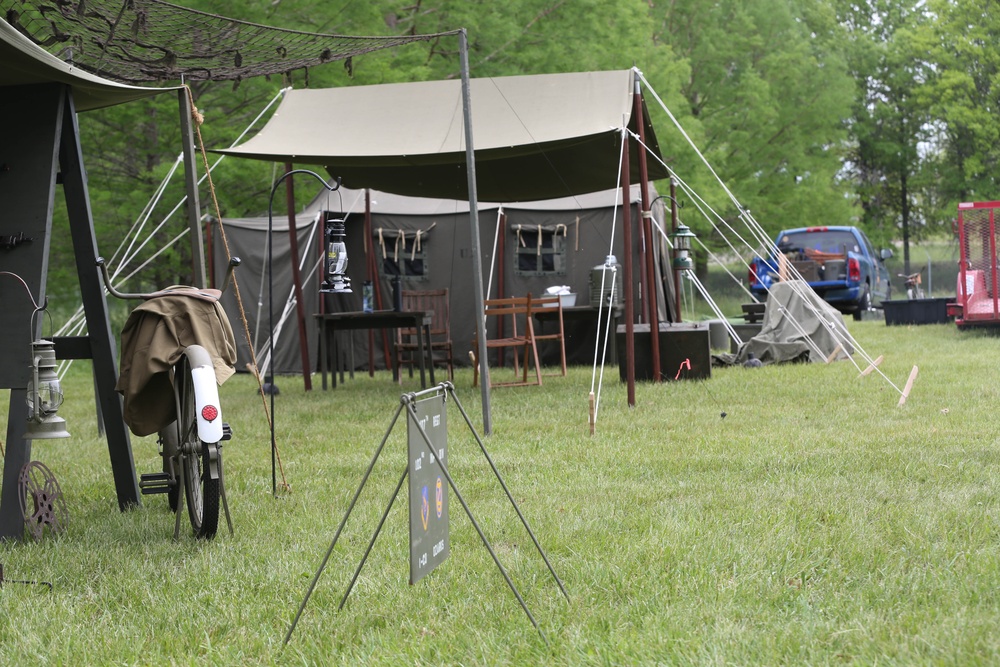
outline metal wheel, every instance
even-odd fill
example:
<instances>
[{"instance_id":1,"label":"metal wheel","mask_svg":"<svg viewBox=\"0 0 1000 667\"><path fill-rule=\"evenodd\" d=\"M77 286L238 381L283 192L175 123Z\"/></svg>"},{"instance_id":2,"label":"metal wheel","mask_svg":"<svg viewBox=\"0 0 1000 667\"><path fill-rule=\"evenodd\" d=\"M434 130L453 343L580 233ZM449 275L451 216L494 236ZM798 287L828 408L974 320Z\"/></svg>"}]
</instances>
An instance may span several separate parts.
<instances>
[{"instance_id":1,"label":"metal wheel","mask_svg":"<svg viewBox=\"0 0 1000 667\"><path fill-rule=\"evenodd\" d=\"M42 538L45 527L49 527L50 532L56 534L62 532L68 524L68 514L63 496L58 483L49 469L39 461L31 461L22 467L18 480L18 495L26 528L36 541Z\"/></svg>"},{"instance_id":2,"label":"metal wheel","mask_svg":"<svg viewBox=\"0 0 1000 667\"><path fill-rule=\"evenodd\" d=\"M863 291L857 308L853 314L853 319L856 321L860 321L863 313L871 308L871 295L868 287L866 284L862 289Z\"/></svg>"},{"instance_id":3,"label":"metal wheel","mask_svg":"<svg viewBox=\"0 0 1000 667\"><path fill-rule=\"evenodd\" d=\"M216 533L218 525L220 488L219 479L213 479L207 474L209 453L215 450L215 443L204 443L198 438L195 398L191 375L186 357L182 357L175 368L174 389L177 408L177 421L179 473L183 480L190 521L197 538L212 538Z\"/></svg>"}]
</instances>

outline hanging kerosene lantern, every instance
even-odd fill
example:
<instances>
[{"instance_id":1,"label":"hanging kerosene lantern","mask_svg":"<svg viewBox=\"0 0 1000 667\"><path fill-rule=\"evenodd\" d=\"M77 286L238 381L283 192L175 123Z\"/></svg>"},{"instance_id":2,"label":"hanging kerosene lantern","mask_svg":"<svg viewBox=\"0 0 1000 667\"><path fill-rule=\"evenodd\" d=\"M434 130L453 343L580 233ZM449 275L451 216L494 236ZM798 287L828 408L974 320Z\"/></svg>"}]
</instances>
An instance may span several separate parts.
<instances>
[{"instance_id":1,"label":"hanging kerosene lantern","mask_svg":"<svg viewBox=\"0 0 1000 667\"><path fill-rule=\"evenodd\" d=\"M56 414L63 401L63 394L60 382L56 373L56 359L53 341L43 339L39 339L32 342L32 375L26 390L26 400L29 410L28 424L24 435L25 439L49 439L70 437L65 420Z\"/></svg>"},{"instance_id":2,"label":"hanging kerosene lantern","mask_svg":"<svg viewBox=\"0 0 1000 667\"><path fill-rule=\"evenodd\" d=\"M328 293L353 293L350 284L350 278L346 275L348 260L345 238L345 220L337 218L326 221L324 232L325 261L324 276L320 291Z\"/></svg>"}]
</instances>

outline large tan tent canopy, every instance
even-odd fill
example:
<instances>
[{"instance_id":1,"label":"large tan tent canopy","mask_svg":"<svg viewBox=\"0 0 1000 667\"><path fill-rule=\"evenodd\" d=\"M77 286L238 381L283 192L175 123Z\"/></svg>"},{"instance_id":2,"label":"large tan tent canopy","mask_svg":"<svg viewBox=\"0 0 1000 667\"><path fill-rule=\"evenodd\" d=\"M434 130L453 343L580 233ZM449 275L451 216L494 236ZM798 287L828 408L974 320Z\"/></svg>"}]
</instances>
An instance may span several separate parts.
<instances>
[{"instance_id":1,"label":"large tan tent canopy","mask_svg":"<svg viewBox=\"0 0 1000 667\"><path fill-rule=\"evenodd\" d=\"M461 83L455 80L289 91L270 121L257 135L236 148L216 152L256 159L321 165L350 188L371 188L404 195L460 199L468 197ZM471 79L470 86L478 197L482 199L507 202L555 198L609 189L617 186L622 125L637 131L639 120L633 117L634 71L628 70ZM647 145L659 156L657 141L643 104L642 121ZM639 182L638 143L630 144L632 183ZM648 163L650 180L667 177L666 169L652 158Z\"/></svg>"},{"instance_id":2,"label":"large tan tent canopy","mask_svg":"<svg viewBox=\"0 0 1000 667\"><path fill-rule=\"evenodd\" d=\"M158 94L174 88L149 88L123 85L91 74L57 58L35 44L19 33L4 20L0 19L0 87L58 83L66 84L72 88L76 111L85 111L114 105Z\"/></svg>"}]
</instances>

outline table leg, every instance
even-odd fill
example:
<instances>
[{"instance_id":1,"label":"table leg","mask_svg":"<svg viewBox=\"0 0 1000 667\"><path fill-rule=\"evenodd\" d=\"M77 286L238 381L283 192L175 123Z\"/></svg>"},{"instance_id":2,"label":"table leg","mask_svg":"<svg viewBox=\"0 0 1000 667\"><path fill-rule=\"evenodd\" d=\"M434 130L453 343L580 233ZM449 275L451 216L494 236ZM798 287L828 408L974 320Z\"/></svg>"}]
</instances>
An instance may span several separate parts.
<instances>
[{"instance_id":1,"label":"table leg","mask_svg":"<svg viewBox=\"0 0 1000 667\"><path fill-rule=\"evenodd\" d=\"M349 379L354 380L354 370L355 364L353 338L354 333L353 331L349 334L348 371ZM341 381L343 384L343 373L341 376Z\"/></svg>"},{"instance_id":2,"label":"table leg","mask_svg":"<svg viewBox=\"0 0 1000 667\"><path fill-rule=\"evenodd\" d=\"M426 388L425 365L425 348L424 333L425 327L421 324L416 327L418 334L418 353L420 372L421 386L422 390Z\"/></svg>"},{"instance_id":3,"label":"table leg","mask_svg":"<svg viewBox=\"0 0 1000 667\"><path fill-rule=\"evenodd\" d=\"M436 384L434 366L433 348L432 343L430 329L430 325L426 324L424 327L424 339L426 347L429 369L430 381L432 386Z\"/></svg>"},{"instance_id":4,"label":"table leg","mask_svg":"<svg viewBox=\"0 0 1000 667\"><path fill-rule=\"evenodd\" d=\"M318 343L318 349L322 382L322 389L327 391L327 365L328 361L327 357L329 344L326 338L327 334L327 328L325 320L320 320L320 333Z\"/></svg>"},{"instance_id":5,"label":"table leg","mask_svg":"<svg viewBox=\"0 0 1000 667\"><path fill-rule=\"evenodd\" d=\"M339 346L337 342L336 330L335 327L331 326L330 335L330 351L332 354L331 383L334 390L337 386L337 374L340 367L340 353ZM340 382L343 383L343 377L341 376Z\"/></svg>"}]
</instances>

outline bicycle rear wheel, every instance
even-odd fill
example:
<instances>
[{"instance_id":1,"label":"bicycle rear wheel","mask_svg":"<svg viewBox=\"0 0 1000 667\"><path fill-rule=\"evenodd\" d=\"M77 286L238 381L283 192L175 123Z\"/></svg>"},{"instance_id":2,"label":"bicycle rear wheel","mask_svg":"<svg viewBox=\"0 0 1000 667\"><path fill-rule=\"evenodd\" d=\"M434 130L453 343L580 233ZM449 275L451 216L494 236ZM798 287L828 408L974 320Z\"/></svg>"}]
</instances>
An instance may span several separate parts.
<instances>
[{"instance_id":1,"label":"bicycle rear wheel","mask_svg":"<svg viewBox=\"0 0 1000 667\"><path fill-rule=\"evenodd\" d=\"M196 538L213 538L217 531L219 512L220 480L211 478L208 472L210 455L217 452L217 443L206 443L200 440L197 431L197 417L194 390L190 367L186 357L182 357L175 368L174 389L177 408L177 421L180 467L179 473L183 479L189 516Z\"/></svg>"}]
</instances>

